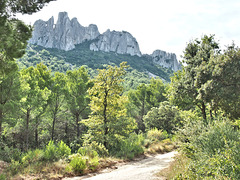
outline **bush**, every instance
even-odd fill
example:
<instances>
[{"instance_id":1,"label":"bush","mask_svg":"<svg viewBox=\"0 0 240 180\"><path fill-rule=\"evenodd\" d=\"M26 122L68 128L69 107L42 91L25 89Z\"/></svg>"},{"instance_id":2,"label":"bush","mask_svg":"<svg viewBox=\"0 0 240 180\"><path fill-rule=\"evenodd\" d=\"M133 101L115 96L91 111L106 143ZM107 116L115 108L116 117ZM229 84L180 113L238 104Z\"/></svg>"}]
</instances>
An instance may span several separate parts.
<instances>
[{"instance_id":1,"label":"bush","mask_svg":"<svg viewBox=\"0 0 240 180\"><path fill-rule=\"evenodd\" d=\"M79 173L83 173L83 172L87 167L87 162L86 164L87 160L86 157L82 156L81 155L77 153L78 154L75 154L70 157L71 161L70 160L70 165L73 169L75 172Z\"/></svg>"},{"instance_id":2,"label":"bush","mask_svg":"<svg viewBox=\"0 0 240 180\"><path fill-rule=\"evenodd\" d=\"M1 147L0 148L0 160L7 162L11 162L11 160L17 161L21 160L21 151L19 149L11 147L9 147L6 145L0 142Z\"/></svg>"},{"instance_id":3,"label":"bush","mask_svg":"<svg viewBox=\"0 0 240 180\"><path fill-rule=\"evenodd\" d=\"M0 180L7 180L7 176L4 174L0 174Z\"/></svg>"},{"instance_id":4,"label":"bush","mask_svg":"<svg viewBox=\"0 0 240 180\"><path fill-rule=\"evenodd\" d=\"M81 156L85 157L87 161L86 162L87 165L89 169L93 170L96 169L96 168L99 164L99 158L98 154L94 149L93 151L92 147L83 147L79 148L78 152Z\"/></svg>"},{"instance_id":5,"label":"bush","mask_svg":"<svg viewBox=\"0 0 240 180\"><path fill-rule=\"evenodd\" d=\"M148 131L147 132L147 139L149 139L153 142L160 141L168 138L168 133L166 131L158 130L157 128L153 128Z\"/></svg>"},{"instance_id":6,"label":"bush","mask_svg":"<svg viewBox=\"0 0 240 180\"><path fill-rule=\"evenodd\" d=\"M181 147L182 151L191 159L188 170L184 175L186 177L190 177L193 179L204 179L208 178L217 179L240 179L240 144L239 140L240 138L240 134L239 130L234 129L229 120L217 120L212 123L202 128L202 131L200 131L193 137L189 137L188 142L184 141ZM196 126L193 127L196 128Z\"/></svg>"},{"instance_id":7,"label":"bush","mask_svg":"<svg viewBox=\"0 0 240 180\"><path fill-rule=\"evenodd\" d=\"M44 159L48 161L54 161L58 160L60 156L59 156L58 152L58 148L54 143L53 141L49 141L48 146L47 144L44 152Z\"/></svg>"},{"instance_id":8,"label":"bush","mask_svg":"<svg viewBox=\"0 0 240 180\"><path fill-rule=\"evenodd\" d=\"M60 159L61 158L63 158L69 156L71 154L71 150L63 141L59 142L56 146L53 141L49 141L48 146L47 144L44 152L44 159L48 161L56 161Z\"/></svg>"},{"instance_id":9,"label":"bush","mask_svg":"<svg viewBox=\"0 0 240 180\"><path fill-rule=\"evenodd\" d=\"M98 143L95 141L92 142L92 143L87 146L89 147L93 150L95 150L100 157L105 157L109 155L109 153L105 146L103 144L99 143Z\"/></svg>"},{"instance_id":10,"label":"bush","mask_svg":"<svg viewBox=\"0 0 240 180\"><path fill-rule=\"evenodd\" d=\"M136 156L142 154L144 151L142 146L144 142L144 138L142 134L136 135L138 134L132 133L134 134L129 134L131 135L127 138L123 138L119 139L116 147L112 150L112 154L118 157L126 159L132 159Z\"/></svg>"},{"instance_id":11,"label":"bush","mask_svg":"<svg viewBox=\"0 0 240 180\"><path fill-rule=\"evenodd\" d=\"M11 160L11 163L9 167L8 168L11 174L14 175L18 173L21 169L22 167L20 162L19 161Z\"/></svg>"},{"instance_id":12,"label":"bush","mask_svg":"<svg viewBox=\"0 0 240 180\"><path fill-rule=\"evenodd\" d=\"M22 162L24 165L28 165L28 164L43 160L44 156L44 151L39 149L37 149L33 151L28 151L22 158Z\"/></svg>"},{"instance_id":13,"label":"bush","mask_svg":"<svg viewBox=\"0 0 240 180\"><path fill-rule=\"evenodd\" d=\"M179 110L178 111L177 107L170 105L169 102L165 101L163 102L161 102L159 107L153 107L144 117L144 122L148 130L149 129L154 128L166 130L168 133L172 133L175 130L176 126L180 126L181 124L182 118L181 118Z\"/></svg>"},{"instance_id":14,"label":"bush","mask_svg":"<svg viewBox=\"0 0 240 180\"><path fill-rule=\"evenodd\" d=\"M61 142L59 142L57 146L58 146L58 149L59 155L61 158L64 157L69 157L67 156L71 155L71 151L70 147L66 145L62 140Z\"/></svg>"}]
</instances>

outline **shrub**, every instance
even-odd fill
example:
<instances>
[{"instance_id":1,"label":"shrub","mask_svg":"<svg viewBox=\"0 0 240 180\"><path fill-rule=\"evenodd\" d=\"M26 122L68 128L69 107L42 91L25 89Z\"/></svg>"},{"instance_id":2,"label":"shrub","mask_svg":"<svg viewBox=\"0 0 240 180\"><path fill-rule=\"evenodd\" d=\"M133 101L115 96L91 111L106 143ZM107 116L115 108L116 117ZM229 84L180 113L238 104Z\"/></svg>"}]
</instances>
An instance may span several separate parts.
<instances>
[{"instance_id":1,"label":"shrub","mask_svg":"<svg viewBox=\"0 0 240 180\"><path fill-rule=\"evenodd\" d=\"M157 128L153 128L148 131L147 132L147 139L149 139L154 142L163 140L167 138L168 138L168 133L166 131L158 130Z\"/></svg>"},{"instance_id":2,"label":"shrub","mask_svg":"<svg viewBox=\"0 0 240 180\"><path fill-rule=\"evenodd\" d=\"M0 174L0 180L7 180L7 176L4 174Z\"/></svg>"},{"instance_id":3,"label":"shrub","mask_svg":"<svg viewBox=\"0 0 240 180\"><path fill-rule=\"evenodd\" d=\"M70 158L71 159L70 164L74 171L78 173L83 173L83 172L87 167L87 162L86 164L87 160L86 157L82 156L81 155L77 153L77 154L72 155Z\"/></svg>"},{"instance_id":4,"label":"shrub","mask_svg":"<svg viewBox=\"0 0 240 180\"><path fill-rule=\"evenodd\" d=\"M126 159L132 159L136 156L142 154L144 151L142 146L144 142L144 138L142 134L136 135L138 134L132 133L134 134L129 134L131 135L127 138L122 138L118 140L117 146L113 149L112 154L118 157Z\"/></svg>"},{"instance_id":5,"label":"shrub","mask_svg":"<svg viewBox=\"0 0 240 180\"><path fill-rule=\"evenodd\" d=\"M39 149L37 149L33 151L28 151L22 158L22 163L25 165L29 165L27 164L33 163L39 161L41 161L44 157L44 151Z\"/></svg>"},{"instance_id":6,"label":"shrub","mask_svg":"<svg viewBox=\"0 0 240 180\"><path fill-rule=\"evenodd\" d=\"M64 157L68 157L71 153L71 149L68 147L70 146L68 146L62 141L60 142L59 142L57 146L58 146L58 149L59 155L61 158Z\"/></svg>"},{"instance_id":7,"label":"shrub","mask_svg":"<svg viewBox=\"0 0 240 180\"><path fill-rule=\"evenodd\" d=\"M168 133L172 133L175 130L176 126L180 126L181 124L182 118L181 118L179 110L178 111L177 107L170 105L169 102L165 101L163 102L161 102L159 107L153 107L144 117L144 122L148 130L149 129L154 128L166 130Z\"/></svg>"},{"instance_id":8,"label":"shrub","mask_svg":"<svg viewBox=\"0 0 240 180\"><path fill-rule=\"evenodd\" d=\"M89 147L97 152L97 154L101 157L105 157L109 155L109 153L105 146L103 144L99 143L98 143L95 141L92 142L92 143L87 146Z\"/></svg>"},{"instance_id":9,"label":"shrub","mask_svg":"<svg viewBox=\"0 0 240 180\"><path fill-rule=\"evenodd\" d=\"M82 147L80 148L79 148L78 152L81 156L85 157L86 161L86 163L89 169L93 170L96 169L96 168L99 164L99 158L98 154L94 149L93 151L92 147Z\"/></svg>"},{"instance_id":10,"label":"shrub","mask_svg":"<svg viewBox=\"0 0 240 180\"><path fill-rule=\"evenodd\" d=\"M1 144L2 146L0 149L0 160L2 160L6 162L11 162L11 160L13 160L17 161L21 160L21 151L19 149L11 147L9 147L6 145L0 142L0 146Z\"/></svg>"},{"instance_id":11,"label":"shrub","mask_svg":"<svg viewBox=\"0 0 240 180\"><path fill-rule=\"evenodd\" d=\"M61 158L69 156L71 154L71 150L63 141L59 142L56 146L53 141L49 141L48 146L47 144L44 152L44 159L48 161L56 161L60 159Z\"/></svg>"},{"instance_id":12,"label":"shrub","mask_svg":"<svg viewBox=\"0 0 240 180\"><path fill-rule=\"evenodd\" d=\"M48 161L54 161L58 160L60 156L59 156L58 152L58 148L54 143L53 141L49 141L48 146L47 144L44 152L44 159Z\"/></svg>"},{"instance_id":13,"label":"shrub","mask_svg":"<svg viewBox=\"0 0 240 180\"><path fill-rule=\"evenodd\" d=\"M21 169L21 163L19 161L11 160L11 163L9 167L8 168L12 175L14 175L18 173Z\"/></svg>"},{"instance_id":14,"label":"shrub","mask_svg":"<svg viewBox=\"0 0 240 180\"><path fill-rule=\"evenodd\" d=\"M80 149L79 147L78 153L83 156L88 156L90 158L98 157L98 153L90 147L81 147Z\"/></svg>"},{"instance_id":15,"label":"shrub","mask_svg":"<svg viewBox=\"0 0 240 180\"><path fill-rule=\"evenodd\" d=\"M212 123L204 127L193 137L189 137L188 142L184 141L181 147L182 150L191 160L188 167L188 171L181 176L189 177L192 179L204 179L208 178L217 179L240 179L240 144L239 140L240 138L240 134L239 130L234 129L229 120L217 120ZM196 125L192 127L196 129Z\"/></svg>"}]
</instances>

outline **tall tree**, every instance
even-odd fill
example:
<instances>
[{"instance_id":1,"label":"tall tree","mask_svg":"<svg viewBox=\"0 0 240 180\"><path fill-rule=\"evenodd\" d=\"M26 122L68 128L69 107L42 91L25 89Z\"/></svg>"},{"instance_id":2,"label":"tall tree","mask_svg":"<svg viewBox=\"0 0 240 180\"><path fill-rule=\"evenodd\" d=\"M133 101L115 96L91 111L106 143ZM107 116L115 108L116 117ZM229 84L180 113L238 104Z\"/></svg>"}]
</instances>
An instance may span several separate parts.
<instances>
[{"instance_id":1,"label":"tall tree","mask_svg":"<svg viewBox=\"0 0 240 180\"><path fill-rule=\"evenodd\" d=\"M128 93L128 97L130 102L129 106L131 107L127 109L130 109L131 116L133 116L136 120L138 124L138 129L144 132L145 131L145 127L143 119L144 115L146 115L148 111L151 107L149 103L150 101L150 95L151 93L147 85L143 84L142 84L137 87L137 90L133 90Z\"/></svg>"},{"instance_id":2,"label":"tall tree","mask_svg":"<svg viewBox=\"0 0 240 180\"><path fill-rule=\"evenodd\" d=\"M94 85L89 91L91 98L90 106L92 113L89 118L86 122L86 124L89 128L89 133L92 133L97 142L103 143L106 148L109 148L109 144L114 142L114 137L119 135L124 136L129 133L129 131L132 127L131 123L126 115L126 108L125 106L127 101L127 97L123 96L123 88L122 84L123 80L123 77L126 73L125 69L127 68L126 62L121 62L120 67L114 66L116 67L108 66L107 69L98 70L99 72L93 81L94 81Z\"/></svg>"},{"instance_id":3,"label":"tall tree","mask_svg":"<svg viewBox=\"0 0 240 180\"><path fill-rule=\"evenodd\" d=\"M61 112L61 108L62 108L65 102L66 98L65 94L67 93L66 80L66 76L62 73L56 72L54 75L53 79L52 77L51 90L51 94L49 98L49 108L48 106L51 116L52 120L51 139L54 140L54 135L55 125L58 118L58 114Z\"/></svg>"},{"instance_id":4,"label":"tall tree","mask_svg":"<svg viewBox=\"0 0 240 180\"><path fill-rule=\"evenodd\" d=\"M204 67L209 63L211 57L220 53L219 44L215 40L213 35L208 36L204 35L200 40L196 39L196 40L190 42L185 49L184 54L184 61L187 65L183 69L183 73L177 73L173 79L172 77L172 84L174 91L170 94L172 95L171 99L175 101L179 101L184 100L185 103L179 103L189 106L197 106L201 110L203 118L206 123L207 119L206 108L208 103L211 103L211 100L207 98L207 96L201 90L206 82L212 78L211 71L206 71ZM186 107L181 107L184 108Z\"/></svg>"},{"instance_id":5,"label":"tall tree","mask_svg":"<svg viewBox=\"0 0 240 180\"><path fill-rule=\"evenodd\" d=\"M54 0L29 0L25 1L19 0L1 0L0 3L0 43L1 41L0 48L0 57L1 61L10 61L15 59L13 58L19 58L24 54L28 39L32 36L31 35L32 27L30 26L25 25L21 20L16 19L16 13L29 14L39 11L44 5L44 4L48 3Z\"/></svg>"},{"instance_id":6,"label":"tall tree","mask_svg":"<svg viewBox=\"0 0 240 180\"><path fill-rule=\"evenodd\" d=\"M26 69L24 69L20 72L21 76L21 90L22 98L20 102L21 102L21 109L25 118L25 142L26 146L25 150L29 148L29 144L30 126L31 120L35 120L35 123L31 122L34 127L35 133L35 141L38 141L38 131L39 119L46 109L47 101L51 92L48 88L50 77L50 72L45 65L41 64L39 64L36 68L32 67L30 67ZM39 142L34 142L37 143Z\"/></svg>"},{"instance_id":7,"label":"tall tree","mask_svg":"<svg viewBox=\"0 0 240 180\"><path fill-rule=\"evenodd\" d=\"M4 70L6 72L1 75L3 76L0 76L0 136L1 138L2 128L2 124L5 118L9 115L13 113L11 110L15 108L14 107L16 103L17 100L19 100L19 75L17 66L15 62L9 62L5 65ZM1 65L1 61L0 63Z\"/></svg>"},{"instance_id":8,"label":"tall tree","mask_svg":"<svg viewBox=\"0 0 240 180\"><path fill-rule=\"evenodd\" d=\"M222 55L215 56L210 59L210 63L204 69L209 69L212 73L212 79L206 82L201 90L208 98L212 98L212 102L214 110L220 109L224 111L226 116L228 116L232 119L236 119L240 118L240 49L233 44L227 48Z\"/></svg>"},{"instance_id":9,"label":"tall tree","mask_svg":"<svg viewBox=\"0 0 240 180\"><path fill-rule=\"evenodd\" d=\"M84 116L85 110L86 112L88 107L89 101L88 93L87 91L91 84L90 82L89 84L89 77L88 72L86 68L82 66L79 69L71 71L67 71L66 75L67 81L67 95L66 93L67 99L67 104L70 111L75 120L76 131L77 139L80 135L80 120L81 116Z\"/></svg>"},{"instance_id":10,"label":"tall tree","mask_svg":"<svg viewBox=\"0 0 240 180\"><path fill-rule=\"evenodd\" d=\"M145 125L143 119L143 118L152 107L157 107L161 104L160 103L166 100L166 88L161 79L157 78L156 79L152 78L149 85L143 84L139 85L136 90L133 90L129 91L128 96L130 104L128 106L128 112L131 116L135 118L138 124L138 126L139 130L144 131L145 131Z\"/></svg>"}]
</instances>

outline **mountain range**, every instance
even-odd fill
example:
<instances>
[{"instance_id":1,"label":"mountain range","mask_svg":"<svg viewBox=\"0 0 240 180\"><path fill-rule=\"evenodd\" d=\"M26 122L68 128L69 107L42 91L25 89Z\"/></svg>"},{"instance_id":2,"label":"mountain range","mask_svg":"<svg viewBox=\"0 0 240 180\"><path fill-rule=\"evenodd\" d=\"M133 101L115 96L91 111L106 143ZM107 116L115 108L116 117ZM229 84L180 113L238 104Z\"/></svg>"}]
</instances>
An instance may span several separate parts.
<instances>
[{"instance_id":1,"label":"mountain range","mask_svg":"<svg viewBox=\"0 0 240 180\"><path fill-rule=\"evenodd\" d=\"M178 61L174 53L168 53L164 51L160 50L156 50L150 55L141 53L138 42L129 32L125 31L120 32L118 31L110 31L109 29L105 32L101 34L98 29L97 25L91 24L87 27L82 26L78 21L77 18L70 19L67 12L60 12L56 24L54 21L54 17L51 17L48 21L38 20L34 24L34 29L32 37L29 41L30 44L41 46L45 48L52 48L66 51L70 51L76 49L76 46L84 43L88 41L88 50L96 52L113 52L120 55L125 55L136 56L140 58L144 58L152 62L156 65L176 71L181 69L181 65Z\"/></svg>"}]
</instances>

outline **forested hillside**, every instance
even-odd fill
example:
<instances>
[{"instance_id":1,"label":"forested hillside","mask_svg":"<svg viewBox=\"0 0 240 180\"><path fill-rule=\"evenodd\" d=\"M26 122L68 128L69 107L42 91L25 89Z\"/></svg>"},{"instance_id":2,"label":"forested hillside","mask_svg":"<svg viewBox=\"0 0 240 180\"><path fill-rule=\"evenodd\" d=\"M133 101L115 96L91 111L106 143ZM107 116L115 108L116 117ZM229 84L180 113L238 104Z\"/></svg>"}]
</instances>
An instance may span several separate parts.
<instances>
[{"instance_id":1,"label":"forested hillside","mask_svg":"<svg viewBox=\"0 0 240 180\"><path fill-rule=\"evenodd\" d=\"M164 68L159 65L154 64L153 61L146 56L138 57L140 56L135 56L119 54L113 52L109 52L97 51L97 52L89 50L89 46L92 41L87 41L78 45L77 45L75 49L68 51L61 50L57 49L43 48L44 47L29 44L25 55L21 58L18 61L20 68L26 67L33 66L41 62L45 64L54 72L56 71L61 72L66 72L67 70L71 70L80 66L85 65L89 68L94 69L102 69L106 65L119 65L121 62L126 61L130 67L142 74L142 75L151 79L151 75L149 73L153 76L158 76L164 80L168 82L170 81L170 76L173 75L173 70L166 68ZM134 78L138 79L139 77Z\"/></svg>"}]
</instances>

